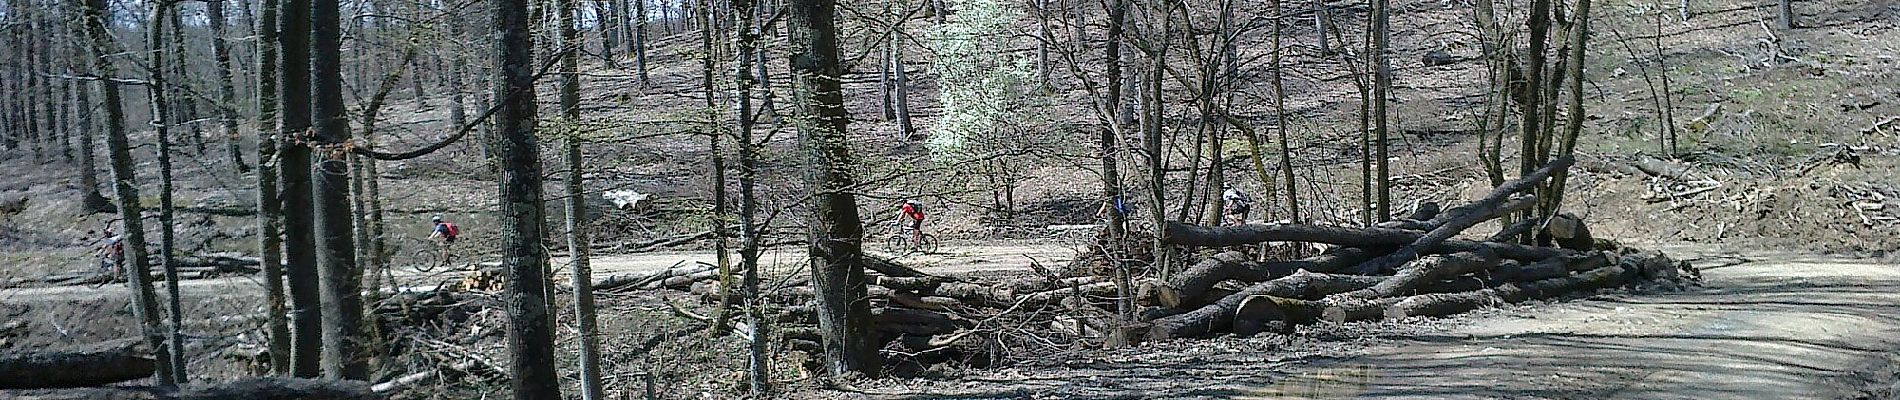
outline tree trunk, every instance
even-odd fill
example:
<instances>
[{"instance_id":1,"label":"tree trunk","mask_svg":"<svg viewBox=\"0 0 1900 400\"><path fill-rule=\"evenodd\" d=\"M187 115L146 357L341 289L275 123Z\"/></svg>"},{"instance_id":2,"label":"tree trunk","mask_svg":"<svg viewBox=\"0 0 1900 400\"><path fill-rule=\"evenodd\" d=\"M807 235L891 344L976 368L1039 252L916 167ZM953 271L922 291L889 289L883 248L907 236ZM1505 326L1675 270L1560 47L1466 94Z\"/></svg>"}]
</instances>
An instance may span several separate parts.
<instances>
[{"instance_id":1,"label":"tree trunk","mask_svg":"<svg viewBox=\"0 0 1900 400\"><path fill-rule=\"evenodd\" d=\"M646 41L648 21L647 4L648 0L632 0L634 4L633 40L630 42L628 51L634 54L636 71L641 84L645 85L649 82L646 52Z\"/></svg>"},{"instance_id":2,"label":"tree trunk","mask_svg":"<svg viewBox=\"0 0 1900 400\"><path fill-rule=\"evenodd\" d=\"M919 139L919 135L915 130L913 126L908 98L910 85L903 56L904 47L902 43L903 35L892 35L890 47L890 68L892 76L892 109L900 137L907 141ZM903 29L900 21L894 29Z\"/></svg>"},{"instance_id":3,"label":"tree trunk","mask_svg":"<svg viewBox=\"0 0 1900 400\"><path fill-rule=\"evenodd\" d=\"M258 85L256 93L258 104L257 126L258 140L257 175L256 173L260 267L264 273L268 317L267 336L272 372L281 375L290 373L291 347L291 332L285 318L284 277L280 230L282 202L278 192L278 130L277 112L280 93L278 89L278 0L261 0L261 15L258 22Z\"/></svg>"},{"instance_id":4,"label":"tree trunk","mask_svg":"<svg viewBox=\"0 0 1900 400\"><path fill-rule=\"evenodd\" d=\"M139 342L135 339L124 339L62 348L40 349L0 353L0 389L67 388L74 387L97 386L151 377L157 368L155 361L134 349Z\"/></svg>"},{"instance_id":5,"label":"tree trunk","mask_svg":"<svg viewBox=\"0 0 1900 400\"><path fill-rule=\"evenodd\" d=\"M842 84L843 72L839 57L835 0L792 0L789 5L788 25L795 98L800 117L797 123L810 172L812 214L808 218L810 232L809 249L819 324L823 340L825 370L835 376L854 372L875 377L880 371L880 357L872 325L861 249L863 230L853 189L857 183L851 172L857 162L850 156L847 129L849 121L843 102Z\"/></svg>"},{"instance_id":6,"label":"tree trunk","mask_svg":"<svg viewBox=\"0 0 1900 400\"><path fill-rule=\"evenodd\" d=\"M305 132L311 128L311 33L312 9L310 0L283 0L278 36L281 55L280 66L281 120L279 138L281 160L279 166L282 188L285 267L290 298L292 326L291 376L310 378L319 376L323 337L322 309L312 210L315 206L311 184L311 149L303 143L311 139Z\"/></svg>"},{"instance_id":7,"label":"tree trunk","mask_svg":"<svg viewBox=\"0 0 1900 400\"><path fill-rule=\"evenodd\" d=\"M582 152L577 134L570 134L563 139L563 156L566 167L564 178L565 224L569 254L572 264L573 301L579 333L579 353L581 398L585 400L598 400L604 397L601 376L601 355L598 346L598 332L589 258L590 244L588 240ZM580 119L580 91L579 56L577 51L566 51L561 56L560 111L564 121L577 129ZM577 8L576 0L559 0L558 22L563 49L579 49L583 45L576 21ZM610 49L612 45L602 45Z\"/></svg>"},{"instance_id":8,"label":"tree trunk","mask_svg":"<svg viewBox=\"0 0 1900 400\"><path fill-rule=\"evenodd\" d=\"M95 156L98 142L95 138L95 117L92 113L95 104L91 101L92 87L82 82L73 86L74 103L74 126L77 139L78 177L82 192L82 207L89 212L100 213L112 211L113 207L110 200L102 195L99 188L98 169ZM88 45L76 41L72 46L73 68L80 73L106 75L92 70L90 62L85 59ZM85 29L83 24L75 23L70 26L70 32L78 39L83 41ZM0 128L10 128L5 122L0 121ZM0 115L6 115L6 110L0 110Z\"/></svg>"},{"instance_id":9,"label":"tree trunk","mask_svg":"<svg viewBox=\"0 0 1900 400\"><path fill-rule=\"evenodd\" d=\"M1374 83L1372 89L1372 110L1374 143L1376 159L1375 163L1377 190L1375 207L1378 222L1391 219L1391 201L1389 153L1390 129L1387 122L1391 119L1388 107L1388 99L1390 95L1392 75L1389 52L1390 32L1389 20L1390 16L1389 0L1373 0L1373 39L1370 53L1374 60Z\"/></svg>"},{"instance_id":10,"label":"tree trunk","mask_svg":"<svg viewBox=\"0 0 1900 400\"><path fill-rule=\"evenodd\" d=\"M113 174L113 185L124 236L123 245L128 254L126 260L131 267L126 272L133 290L134 306L132 310L145 344L152 349L154 360L167 360L171 358L162 338L158 318L158 307L149 272L145 267L150 265L142 221L142 213L136 181L135 164L131 154L119 88L114 82L101 80L99 84L106 112L105 132L110 164ZM91 70L103 76L115 76L113 43L108 33L108 0L85 0L85 21L92 62ZM166 365L162 363L156 367L156 374L161 385L174 385L174 376Z\"/></svg>"},{"instance_id":11,"label":"tree trunk","mask_svg":"<svg viewBox=\"0 0 1900 400\"><path fill-rule=\"evenodd\" d=\"M1589 24L1590 0L1578 0L1572 29L1574 34L1570 42L1568 69L1566 75L1570 77L1568 90L1570 95L1564 132L1559 153L1560 159L1568 159L1574 157L1576 143L1581 134L1585 111L1583 107L1583 64L1586 54L1586 45L1589 39ZM1568 176L1568 168L1552 171L1550 181L1544 192L1548 195L1540 214L1545 220L1555 216L1561 209ZM1584 241L1588 242L1587 234L1583 234ZM1578 229L1583 229L1579 223Z\"/></svg>"},{"instance_id":12,"label":"tree trunk","mask_svg":"<svg viewBox=\"0 0 1900 400\"><path fill-rule=\"evenodd\" d=\"M178 252L176 248L174 212L170 130L174 108L167 96L180 92L167 85L167 67L171 66L164 57L165 53L182 54L167 49L163 34L166 21L177 24L177 18L167 18L175 6L162 4L153 7L148 32L148 50L151 54L150 71L152 85L148 88L157 152L160 180L159 196L160 258L168 295L167 312L170 320L169 359L161 361L168 363L174 384L182 384L188 381L186 359L183 354L182 301L180 297L178 268L175 258Z\"/></svg>"},{"instance_id":13,"label":"tree trunk","mask_svg":"<svg viewBox=\"0 0 1900 400\"><path fill-rule=\"evenodd\" d=\"M553 323L547 305L545 266L547 256L543 241L542 173L535 134L536 114L531 27L526 0L491 0L496 37L498 74L493 96L501 105L496 121L502 165L500 215L503 256L502 265L507 274L505 300L509 323L507 334L514 399L560 399L560 381L554 370Z\"/></svg>"},{"instance_id":14,"label":"tree trunk","mask_svg":"<svg viewBox=\"0 0 1900 400\"><path fill-rule=\"evenodd\" d=\"M221 127L226 140L228 155L240 174L249 172L250 168L244 161L241 148L241 136L238 131L235 87L233 81L232 64L229 45L225 34L226 18L223 0L206 2L206 16L212 39L214 59L217 66L217 77L219 84L219 102L218 109Z\"/></svg>"},{"instance_id":15,"label":"tree trunk","mask_svg":"<svg viewBox=\"0 0 1900 400\"><path fill-rule=\"evenodd\" d=\"M317 256L322 308L322 368L324 376L334 379L366 380L369 376L363 349L369 342L362 328L362 306L360 274L356 259L350 198L349 180L352 175L346 152L339 148L352 139L342 100L342 73L339 56L341 49L338 3L313 1L310 16L314 24L309 32L311 51L312 122L315 134L314 145L324 153L316 155L320 161L311 172L314 185L314 230L317 240Z\"/></svg>"},{"instance_id":16,"label":"tree trunk","mask_svg":"<svg viewBox=\"0 0 1900 400\"><path fill-rule=\"evenodd\" d=\"M756 170L759 150L752 135L755 113L752 107L752 63L758 50L759 33L753 24L763 17L757 6L756 0L733 0L732 5L735 40L733 76L734 82L734 113L737 151L739 159L738 175L740 208L738 218L740 226L740 268L742 272L741 284L746 320L753 330L748 343L748 362L747 379L750 395L765 399L771 391L767 341L769 337L768 327L763 317L763 306L760 295L760 253L759 230L755 220L758 208L755 190Z\"/></svg>"},{"instance_id":17,"label":"tree trunk","mask_svg":"<svg viewBox=\"0 0 1900 400\"><path fill-rule=\"evenodd\" d=\"M1206 259L1167 279L1157 288L1156 294L1163 306L1173 308L1199 307L1204 296L1219 283L1230 279L1246 282L1262 282L1289 275L1302 270L1321 273L1330 273L1352 266L1369 259L1371 255L1363 249L1346 247L1318 256L1300 260L1272 262L1253 262L1242 252L1225 252Z\"/></svg>"},{"instance_id":18,"label":"tree trunk","mask_svg":"<svg viewBox=\"0 0 1900 400\"><path fill-rule=\"evenodd\" d=\"M1155 340L1196 337L1209 333L1228 331L1234 322L1234 316L1243 301L1252 296L1269 296L1291 298L1316 299L1327 295L1366 288L1378 283L1387 277L1296 273L1290 276L1253 285L1235 294L1227 296L1213 303L1185 313L1154 320L1148 339Z\"/></svg>"}]
</instances>

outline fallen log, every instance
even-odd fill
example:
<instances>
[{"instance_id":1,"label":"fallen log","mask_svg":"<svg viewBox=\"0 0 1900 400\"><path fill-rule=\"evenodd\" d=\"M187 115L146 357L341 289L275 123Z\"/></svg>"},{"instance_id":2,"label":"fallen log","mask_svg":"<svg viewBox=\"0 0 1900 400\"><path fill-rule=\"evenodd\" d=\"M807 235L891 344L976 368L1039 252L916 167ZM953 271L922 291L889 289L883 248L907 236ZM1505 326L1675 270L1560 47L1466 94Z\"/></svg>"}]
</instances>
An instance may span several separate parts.
<instances>
[{"instance_id":1,"label":"fallen log","mask_svg":"<svg viewBox=\"0 0 1900 400\"><path fill-rule=\"evenodd\" d=\"M886 287L896 291L919 293L929 293L933 291L941 284L951 282L950 278L933 276L911 277L878 276L874 278L873 284Z\"/></svg>"},{"instance_id":2,"label":"fallen log","mask_svg":"<svg viewBox=\"0 0 1900 400\"><path fill-rule=\"evenodd\" d=\"M1168 244L1203 247L1224 247L1265 242L1307 242L1332 244L1351 247L1395 247L1409 245L1427 234L1417 231L1382 228L1362 228L1292 224L1252 224L1236 226L1210 227L1170 221L1165 226ZM1504 243L1449 239L1442 242L1430 251L1435 252L1473 251L1482 248L1489 248L1503 258L1536 261L1559 255L1573 254L1572 250Z\"/></svg>"},{"instance_id":3,"label":"fallen log","mask_svg":"<svg viewBox=\"0 0 1900 400\"><path fill-rule=\"evenodd\" d=\"M890 302L906 307L925 310L938 311L946 311L963 307L963 302L955 298L940 296L920 296L912 293L894 292L889 295Z\"/></svg>"},{"instance_id":4,"label":"fallen log","mask_svg":"<svg viewBox=\"0 0 1900 400\"><path fill-rule=\"evenodd\" d=\"M1218 301L1187 312L1153 320L1148 338L1154 340L1195 337L1214 332L1222 332L1231 329L1235 312L1247 297L1262 295L1291 298L1317 298L1332 294L1371 287L1386 277L1325 274L1298 272L1289 276L1253 285L1239 292L1222 298Z\"/></svg>"},{"instance_id":5,"label":"fallen log","mask_svg":"<svg viewBox=\"0 0 1900 400\"><path fill-rule=\"evenodd\" d=\"M1362 262L1370 258L1369 251L1357 248L1341 247L1321 255L1301 260L1273 262L1252 262L1244 253L1230 252L1218 254L1175 274L1155 288L1155 296L1162 306L1177 308L1197 307L1208 290L1227 280L1237 280L1247 282L1261 282L1288 275L1301 270L1313 272L1328 273Z\"/></svg>"},{"instance_id":6,"label":"fallen log","mask_svg":"<svg viewBox=\"0 0 1900 400\"><path fill-rule=\"evenodd\" d=\"M156 366L147 352L139 351L141 341L137 339L122 339L67 348L18 351L0 354L0 389L68 388L102 385L152 377Z\"/></svg>"},{"instance_id":7,"label":"fallen log","mask_svg":"<svg viewBox=\"0 0 1900 400\"><path fill-rule=\"evenodd\" d=\"M638 288L673 277L686 276L709 271L716 271L716 266L698 263L687 263L683 261L678 265L664 270L642 274L628 274L614 275L598 281L593 286L595 290L614 290L629 287Z\"/></svg>"},{"instance_id":8,"label":"fallen log","mask_svg":"<svg viewBox=\"0 0 1900 400\"><path fill-rule=\"evenodd\" d=\"M1236 311L1233 326L1233 334L1244 337L1266 332L1289 333L1297 325L1309 324L1322 319L1334 322L1348 322L1378 319L1386 307L1402 299L1396 298L1365 299L1361 298L1330 298L1323 300L1309 300L1267 295L1249 296Z\"/></svg>"},{"instance_id":9,"label":"fallen log","mask_svg":"<svg viewBox=\"0 0 1900 400\"><path fill-rule=\"evenodd\" d=\"M1488 270L1498 265L1500 260L1495 253L1487 249L1481 249L1476 252L1464 252L1441 255L1431 255L1406 264L1393 276L1371 287L1335 295L1337 297L1367 299L1389 297L1410 293L1425 285L1439 280Z\"/></svg>"},{"instance_id":10,"label":"fallen log","mask_svg":"<svg viewBox=\"0 0 1900 400\"><path fill-rule=\"evenodd\" d=\"M1029 306L1036 306L1049 304L1069 298L1081 297L1085 299L1090 298L1113 298L1117 293L1117 286L1111 282L1099 282L1067 288L1061 288L1025 295L1020 299L1023 304Z\"/></svg>"},{"instance_id":11,"label":"fallen log","mask_svg":"<svg viewBox=\"0 0 1900 400\"><path fill-rule=\"evenodd\" d=\"M1429 294L1409 297L1388 306L1383 312L1383 318L1396 319L1419 316L1436 317L1451 315L1500 304L1515 303L1533 299L1554 297L1582 291L1594 290L1623 284L1636 276L1635 271L1620 265L1600 267L1575 275L1529 282L1509 283L1490 289L1461 293Z\"/></svg>"},{"instance_id":12,"label":"fallen log","mask_svg":"<svg viewBox=\"0 0 1900 400\"><path fill-rule=\"evenodd\" d=\"M368 383L355 381L337 381L276 377L256 377L214 386L195 386L183 388L167 388L140 386L87 387L82 388L52 389L0 390L0 398L29 400L255 400L259 399L278 400L361 400L382 399L386 397L372 391Z\"/></svg>"},{"instance_id":13,"label":"fallen log","mask_svg":"<svg viewBox=\"0 0 1900 400\"><path fill-rule=\"evenodd\" d=\"M1396 319L1417 316L1446 316L1498 304L1515 303L1533 299L1553 297L1622 284L1635 277L1633 270L1619 265L1599 267L1580 274L1528 282L1511 282L1494 288L1458 293L1439 293L1374 299L1333 297L1318 301L1267 295L1249 296L1237 310L1233 324L1235 335L1245 336L1267 331L1285 331L1296 325L1308 324L1321 320L1338 323L1382 319Z\"/></svg>"}]
</instances>

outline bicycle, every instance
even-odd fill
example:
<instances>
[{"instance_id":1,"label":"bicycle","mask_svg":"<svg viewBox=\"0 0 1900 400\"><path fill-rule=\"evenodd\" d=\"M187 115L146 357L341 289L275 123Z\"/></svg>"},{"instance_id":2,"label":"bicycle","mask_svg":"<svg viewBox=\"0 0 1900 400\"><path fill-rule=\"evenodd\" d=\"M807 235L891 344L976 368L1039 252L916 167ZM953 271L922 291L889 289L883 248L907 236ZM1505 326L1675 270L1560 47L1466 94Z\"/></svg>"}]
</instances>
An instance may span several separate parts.
<instances>
[{"instance_id":1,"label":"bicycle","mask_svg":"<svg viewBox=\"0 0 1900 400\"><path fill-rule=\"evenodd\" d=\"M889 236L885 244L891 251L903 250L905 254L913 252L926 254L937 253L939 243L935 237L927 233L912 235L910 229L904 229ZM913 240L914 236L918 240Z\"/></svg>"},{"instance_id":2,"label":"bicycle","mask_svg":"<svg viewBox=\"0 0 1900 400\"><path fill-rule=\"evenodd\" d=\"M450 249L449 245L431 239L418 239L428 243L425 247L412 252L410 257L411 263L418 272L427 273L439 268L453 264L457 257Z\"/></svg>"},{"instance_id":3,"label":"bicycle","mask_svg":"<svg viewBox=\"0 0 1900 400\"><path fill-rule=\"evenodd\" d=\"M97 268L97 275L89 285L92 288L96 289L112 283L122 281L124 277L124 271L115 265L119 262L108 258L100 257ZM115 268L119 270L115 274Z\"/></svg>"}]
</instances>

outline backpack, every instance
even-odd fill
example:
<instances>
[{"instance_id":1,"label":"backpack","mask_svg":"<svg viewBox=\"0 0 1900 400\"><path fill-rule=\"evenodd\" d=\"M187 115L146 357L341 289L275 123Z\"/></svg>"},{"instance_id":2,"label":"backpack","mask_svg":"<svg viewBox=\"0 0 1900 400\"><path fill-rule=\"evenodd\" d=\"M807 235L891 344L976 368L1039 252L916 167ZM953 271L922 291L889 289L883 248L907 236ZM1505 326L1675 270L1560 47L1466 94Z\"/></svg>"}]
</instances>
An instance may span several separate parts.
<instances>
[{"instance_id":1,"label":"backpack","mask_svg":"<svg viewBox=\"0 0 1900 400\"><path fill-rule=\"evenodd\" d=\"M447 237L459 237L459 227L452 223L447 222L443 222L442 225Z\"/></svg>"},{"instance_id":2,"label":"backpack","mask_svg":"<svg viewBox=\"0 0 1900 400\"><path fill-rule=\"evenodd\" d=\"M919 220L924 215L923 206L921 202L906 202L904 207L906 211L907 216L912 215L919 217Z\"/></svg>"}]
</instances>

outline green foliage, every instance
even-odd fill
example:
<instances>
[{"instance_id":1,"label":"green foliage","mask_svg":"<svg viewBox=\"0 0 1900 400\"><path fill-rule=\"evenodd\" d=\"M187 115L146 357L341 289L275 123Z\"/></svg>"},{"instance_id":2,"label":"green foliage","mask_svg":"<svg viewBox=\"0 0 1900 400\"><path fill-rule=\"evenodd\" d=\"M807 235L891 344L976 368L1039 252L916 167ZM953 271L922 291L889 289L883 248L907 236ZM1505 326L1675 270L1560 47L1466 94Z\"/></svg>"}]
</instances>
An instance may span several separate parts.
<instances>
[{"instance_id":1,"label":"green foliage","mask_svg":"<svg viewBox=\"0 0 1900 400\"><path fill-rule=\"evenodd\" d=\"M1010 25L1024 14L1016 4L997 0L950 0L958 14L955 20L932 29L926 35L927 46L937 55L933 69L939 81L939 100L943 113L934 123L926 145L935 155L954 159L973 154L982 153L1007 144L996 140L1012 127L1030 126L1044 118L1025 111L1043 100L1034 94L1034 69L1029 59L1007 51L1007 38L1011 37Z\"/></svg>"}]
</instances>

